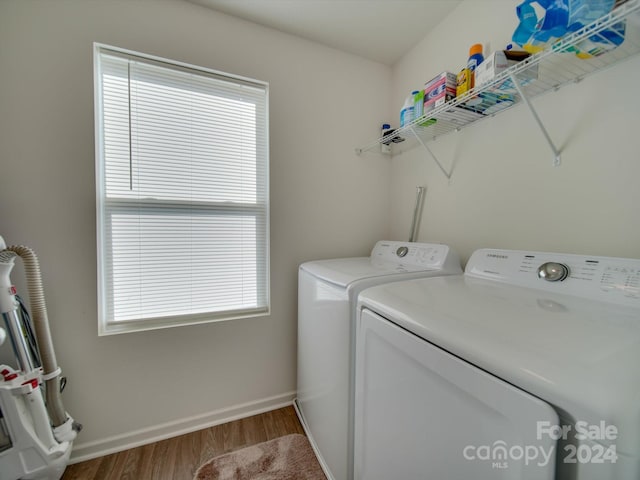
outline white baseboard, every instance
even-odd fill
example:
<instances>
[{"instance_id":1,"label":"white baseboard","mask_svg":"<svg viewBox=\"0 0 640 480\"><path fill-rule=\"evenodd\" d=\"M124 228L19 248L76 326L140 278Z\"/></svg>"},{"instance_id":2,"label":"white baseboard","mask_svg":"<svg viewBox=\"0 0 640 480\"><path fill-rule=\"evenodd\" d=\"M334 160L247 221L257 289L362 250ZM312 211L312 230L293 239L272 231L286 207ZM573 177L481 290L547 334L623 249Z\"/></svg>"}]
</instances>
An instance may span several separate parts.
<instances>
[{"instance_id":1,"label":"white baseboard","mask_svg":"<svg viewBox=\"0 0 640 480\"><path fill-rule=\"evenodd\" d=\"M293 391L279 395L241 404L194 416L161 424L151 427L132 431L127 433L85 443L74 443L69 464L73 464L136 447L173 437L258 414L286 406L291 405L297 392Z\"/></svg>"}]
</instances>

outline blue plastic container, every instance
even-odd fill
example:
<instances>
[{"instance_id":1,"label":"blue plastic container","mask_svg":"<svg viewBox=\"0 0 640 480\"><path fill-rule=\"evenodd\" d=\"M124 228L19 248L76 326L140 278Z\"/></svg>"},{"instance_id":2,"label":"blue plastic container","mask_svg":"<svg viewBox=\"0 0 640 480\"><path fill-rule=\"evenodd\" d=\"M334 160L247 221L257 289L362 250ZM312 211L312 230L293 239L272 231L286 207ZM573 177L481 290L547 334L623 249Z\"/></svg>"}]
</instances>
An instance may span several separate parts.
<instances>
[{"instance_id":1,"label":"blue plastic container","mask_svg":"<svg viewBox=\"0 0 640 480\"><path fill-rule=\"evenodd\" d=\"M566 35L578 30L610 12L615 4L615 0L526 0L516 7L516 13L520 22L513 34L512 40L529 52L536 53ZM624 22L620 22L585 41L585 45L572 49L578 56L585 57L599 54L616 47L624 41L625 27Z\"/></svg>"}]
</instances>

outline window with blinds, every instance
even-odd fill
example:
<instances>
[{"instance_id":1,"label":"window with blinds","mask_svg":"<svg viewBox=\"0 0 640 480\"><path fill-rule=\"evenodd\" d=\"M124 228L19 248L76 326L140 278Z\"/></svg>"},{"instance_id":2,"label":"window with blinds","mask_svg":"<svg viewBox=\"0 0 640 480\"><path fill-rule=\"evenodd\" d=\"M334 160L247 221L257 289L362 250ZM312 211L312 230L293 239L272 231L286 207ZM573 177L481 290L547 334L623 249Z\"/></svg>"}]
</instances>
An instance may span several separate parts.
<instances>
[{"instance_id":1,"label":"window with blinds","mask_svg":"<svg viewBox=\"0 0 640 480\"><path fill-rule=\"evenodd\" d=\"M94 48L95 88L99 311L99 331L101 335L267 314L269 310L268 87L265 83L96 44Z\"/></svg>"}]
</instances>

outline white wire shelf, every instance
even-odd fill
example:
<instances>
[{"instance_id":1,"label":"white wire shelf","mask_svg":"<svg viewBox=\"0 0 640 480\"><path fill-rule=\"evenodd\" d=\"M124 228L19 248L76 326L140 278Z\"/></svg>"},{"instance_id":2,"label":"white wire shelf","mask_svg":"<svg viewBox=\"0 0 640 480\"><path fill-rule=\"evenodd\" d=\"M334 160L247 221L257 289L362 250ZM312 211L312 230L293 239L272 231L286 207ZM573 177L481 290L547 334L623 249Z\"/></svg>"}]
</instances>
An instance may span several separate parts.
<instances>
[{"instance_id":1,"label":"white wire shelf","mask_svg":"<svg viewBox=\"0 0 640 480\"><path fill-rule=\"evenodd\" d=\"M356 150L358 154L373 152L380 153L380 144L392 142L399 137L405 140L398 145L402 151L423 145L449 179L451 173L446 171L428 147L428 143L443 135L453 132L500 113L521 103L527 104L554 153L554 165L560 165L560 154L529 101L547 92L556 90L568 84L578 82L590 74L603 70L640 53L640 0L628 0L606 15L589 25L561 39L547 48L508 68L488 83L478 86L463 96L453 99L401 128L394 130L392 134L380 138ZM626 24L623 43L617 46L611 44L611 49L600 55L584 59L574 54L586 40L597 35L604 46L607 41L603 35L603 31L611 32L611 27L624 20ZM508 91L500 90L499 86L510 80L515 88Z\"/></svg>"}]
</instances>

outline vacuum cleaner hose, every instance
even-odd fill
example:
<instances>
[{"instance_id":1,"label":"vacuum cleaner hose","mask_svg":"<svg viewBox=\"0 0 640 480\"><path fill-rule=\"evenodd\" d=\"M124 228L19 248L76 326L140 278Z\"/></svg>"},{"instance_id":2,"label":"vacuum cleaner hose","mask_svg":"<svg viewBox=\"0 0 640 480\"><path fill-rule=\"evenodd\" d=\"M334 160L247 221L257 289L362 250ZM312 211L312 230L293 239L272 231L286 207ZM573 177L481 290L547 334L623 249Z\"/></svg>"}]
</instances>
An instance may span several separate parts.
<instances>
[{"instance_id":1,"label":"vacuum cleaner hose","mask_svg":"<svg viewBox=\"0 0 640 480\"><path fill-rule=\"evenodd\" d=\"M67 421L67 415L62 402L60 383L60 371L58 367L50 331L40 270L39 264L36 254L29 247L19 245L6 248L21 257L23 261L29 294L31 313L37 342L40 353L45 381L46 401L47 410L53 427L58 427Z\"/></svg>"}]
</instances>

